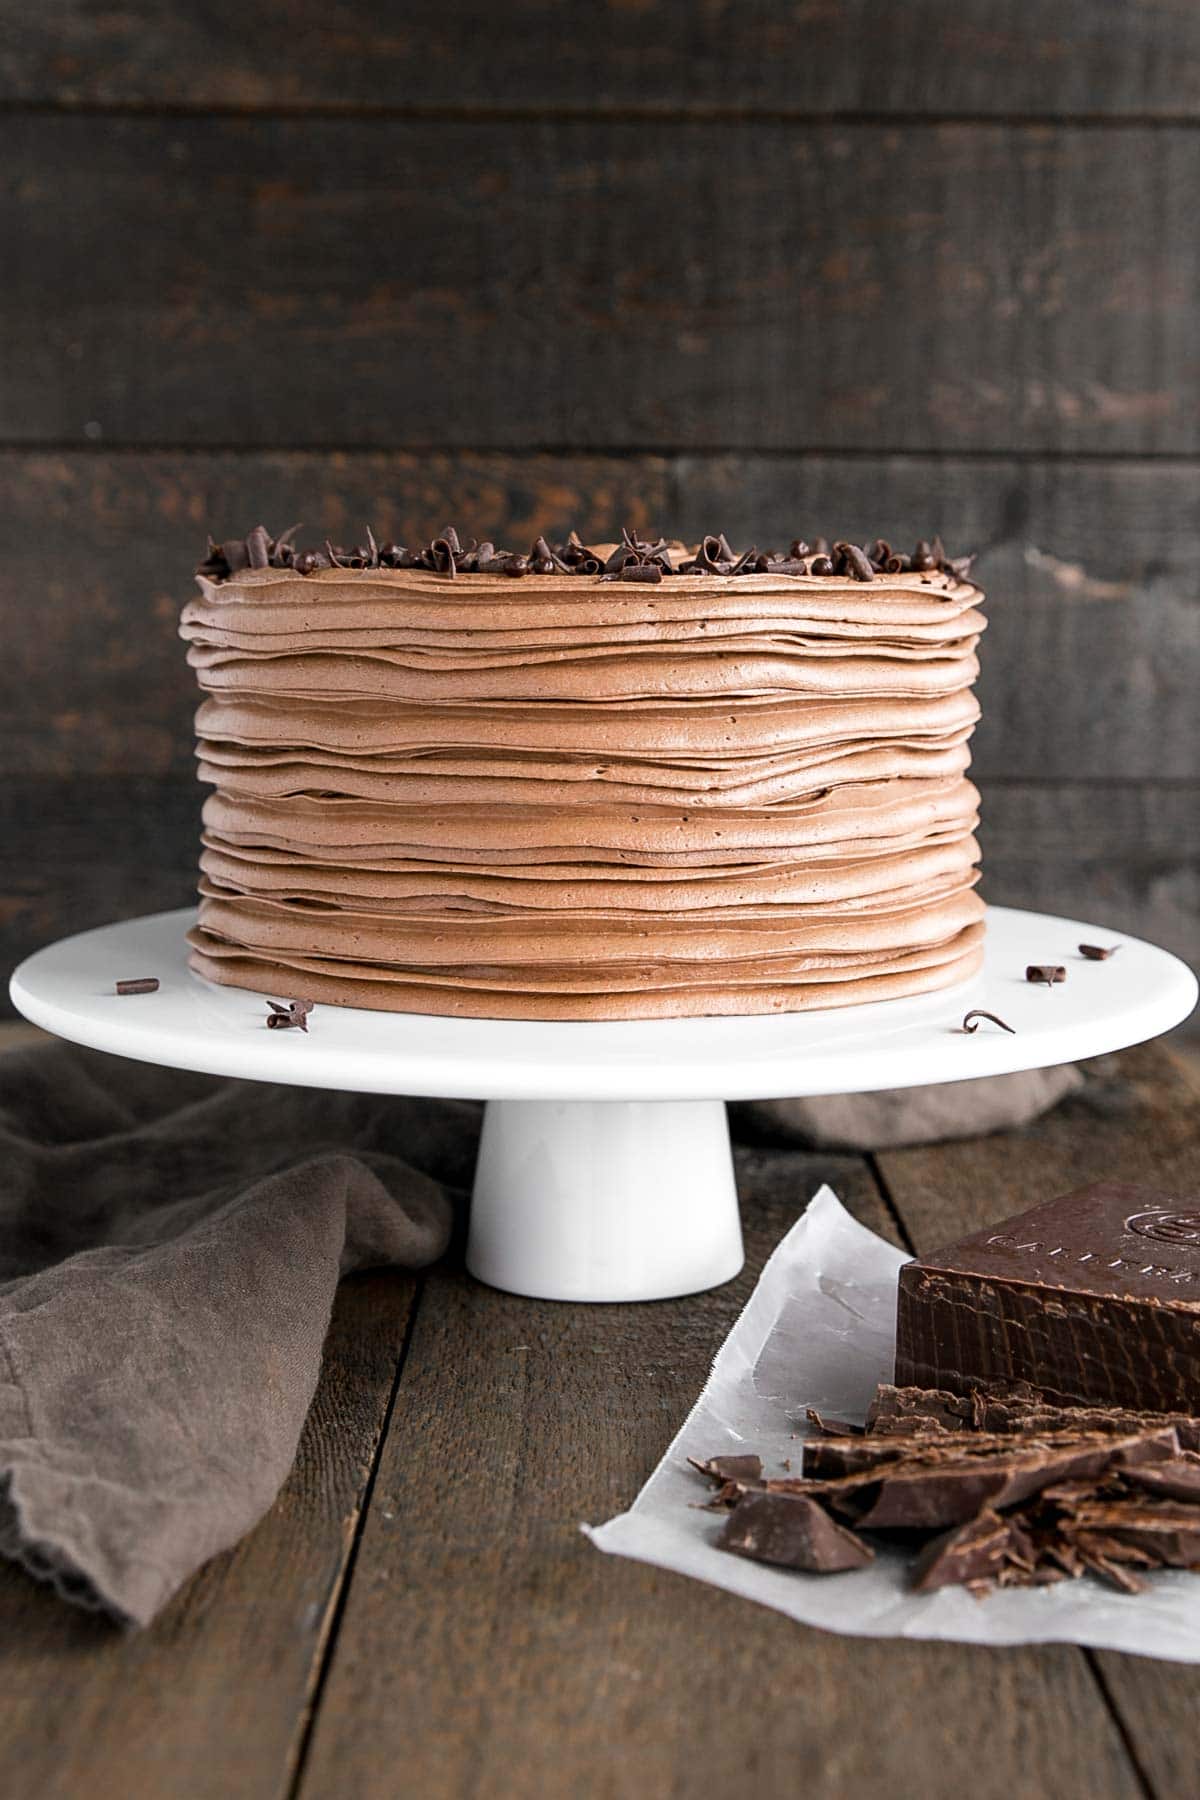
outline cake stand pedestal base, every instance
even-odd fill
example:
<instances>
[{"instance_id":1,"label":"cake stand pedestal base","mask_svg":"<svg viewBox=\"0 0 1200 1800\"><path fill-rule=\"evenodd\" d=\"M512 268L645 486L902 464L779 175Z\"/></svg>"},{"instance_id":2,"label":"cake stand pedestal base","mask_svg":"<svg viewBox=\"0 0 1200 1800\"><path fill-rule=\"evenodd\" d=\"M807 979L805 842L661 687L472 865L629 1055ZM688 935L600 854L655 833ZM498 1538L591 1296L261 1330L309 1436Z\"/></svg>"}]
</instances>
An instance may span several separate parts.
<instances>
[{"instance_id":1,"label":"cake stand pedestal base","mask_svg":"<svg viewBox=\"0 0 1200 1800\"><path fill-rule=\"evenodd\" d=\"M720 1285L741 1270L743 1250L725 1105L719 1101L663 1102L490 1101L486 1108L475 1181L466 1266L478 1279L516 1294L550 1299L626 1301L673 1297Z\"/></svg>"}]
</instances>

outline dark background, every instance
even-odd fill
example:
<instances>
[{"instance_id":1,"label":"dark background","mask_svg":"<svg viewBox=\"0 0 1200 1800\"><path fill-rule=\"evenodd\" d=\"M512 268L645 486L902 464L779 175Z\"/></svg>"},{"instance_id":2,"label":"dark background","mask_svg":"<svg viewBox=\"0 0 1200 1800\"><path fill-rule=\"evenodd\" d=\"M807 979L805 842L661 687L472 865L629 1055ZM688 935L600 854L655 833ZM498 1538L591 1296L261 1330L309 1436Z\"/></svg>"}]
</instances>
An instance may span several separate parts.
<instances>
[{"instance_id":1,"label":"dark background","mask_svg":"<svg viewBox=\"0 0 1200 1800\"><path fill-rule=\"evenodd\" d=\"M205 537L304 520L314 536L430 535L447 521L524 549L537 528L609 534L621 523L779 546L798 532L904 540L939 529L954 552L977 547L990 602L976 771L985 791L985 892L991 900L1078 912L1200 958L1197 666L1200 662L1200 8L1187 0L796 0L619 0L583 6L545 0L199 4L62 0L29 10L5 0L0 9L0 444L3 736L0 746L0 961L67 931L190 899L199 795L191 770L192 684L173 625Z\"/></svg>"}]
</instances>

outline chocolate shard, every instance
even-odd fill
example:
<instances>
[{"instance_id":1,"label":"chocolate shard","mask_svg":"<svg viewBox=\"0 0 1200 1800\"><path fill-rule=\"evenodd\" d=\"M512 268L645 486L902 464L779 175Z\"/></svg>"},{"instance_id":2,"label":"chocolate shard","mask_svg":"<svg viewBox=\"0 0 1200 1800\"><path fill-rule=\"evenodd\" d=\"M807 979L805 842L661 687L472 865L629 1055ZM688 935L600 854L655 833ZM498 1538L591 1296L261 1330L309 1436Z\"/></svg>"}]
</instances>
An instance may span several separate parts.
<instances>
[{"instance_id":1,"label":"chocolate shard","mask_svg":"<svg viewBox=\"0 0 1200 1800\"><path fill-rule=\"evenodd\" d=\"M987 1382L1025 1380L1036 1383L1051 1405L1083 1405L1195 1417L1200 1411L1200 1208L1195 1199L1103 1181L1059 1197L902 1267L899 1278L896 1361L896 1384L947 1387L962 1393Z\"/></svg>"},{"instance_id":2,"label":"chocolate shard","mask_svg":"<svg viewBox=\"0 0 1200 1800\"><path fill-rule=\"evenodd\" d=\"M1054 1483L1080 1478L1095 1479L1113 1466L1123 1448L1132 1459L1170 1456L1174 1433L1149 1433L1133 1439L1075 1439L1063 1444L1017 1442L982 1456L961 1451L927 1464L905 1462L882 1470L877 1481L841 1488L830 1494L830 1503L840 1515L851 1518L860 1528L926 1530L954 1525L973 1517L985 1504L1000 1510L1023 1502Z\"/></svg>"},{"instance_id":3,"label":"chocolate shard","mask_svg":"<svg viewBox=\"0 0 1200 1800\"><path fill-rule=\"evenodd\" d=\"M1156 1462L1128 1467L1121 1472L1123 1480L1154 1497L1189 1502L1200 1508L1200 1457L1185 1453L1179 1457ZM1196 1514L1198 1531L1200 1529L1200 1510Z\"/></svg>"},{"instance_id":4,"label":"chocolate shard","mask_svg":"<svg viewBox=\"0 0 1200 1800\"><path fill-rule=\"evenodd\" d=\"M996 1580L1004 1568L1007 1556L1014 1544L1014 1525L990 1508L985 1506L979 1513L931 1540L920 1553L910 1572L910 1584L917 1592L929 1592L946 1586Z\"/></svg>"},{"instance_id":5,"label":"chocolate shard","mask_svg":"<svg viewBox=\"0 0 1200 1800\"><path fill-rule=\"evenodd\" d=\"M718 1547L757 1561L812 1573L835 1573L864 1567L873 1560L874 1551L854 1533L832 1519L816 1501L808 1496L775 1493L749 1494L740 1500L717 1539Z\"/></svg>"},{"instance_id":6,"label":"chocolate shard","mask_svg":"<svg viewBox=\"0 0 1200 1800\"><path fill-rule=\"evenodd\" d=\"M257 525L247 536L245 544L248 566L253 569L267 568L270 563L271 536L262 525Z\"/></svg>"},{"instance_id":7,"label":"chocolate shard","mask_svg":"<svg viewBox=\"0 0 1200 1800\"><path fill-rule=\"evenodd\" d=\"M721 1454L702 1461L688 1457L689 1464L705 1477L719 1484L760 1480L763 1472L762 1458L756 1454Z\"/></svg>"},{"instance_id":8,"label":"chocolate shard","mask_svg":"<svg viewBox=\"0 0 1200 1800\"><path fill-rule=\"evenodd\" d=\"M805 1440L802 1446L802 1470L804 1479L824 1480L841 1478L896 1461L905 1453L905 1444L896 1438L838 1438L826 1439L813 1437Z\"/></svg>"},{"instance_id":9,"label":"chocolate shard","mask_svg":"<svg viewBox=\"0 0 1200 1800\"><path fill-rule=\"evenodd\" d=\"M1121 945L1102 946L1081 943L1078 947L1079 954L1087 960L1100 961L1108 959L1120 949Z\"/></svg>"}]
</instances>

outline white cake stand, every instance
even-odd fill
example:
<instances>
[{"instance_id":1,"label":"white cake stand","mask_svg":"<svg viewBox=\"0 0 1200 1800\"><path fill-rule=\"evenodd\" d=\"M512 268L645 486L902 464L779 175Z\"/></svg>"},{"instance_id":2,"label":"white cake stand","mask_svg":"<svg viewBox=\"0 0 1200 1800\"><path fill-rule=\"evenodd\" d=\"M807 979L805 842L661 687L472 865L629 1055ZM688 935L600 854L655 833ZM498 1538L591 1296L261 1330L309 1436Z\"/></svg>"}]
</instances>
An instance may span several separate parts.
<instances>
[{"instance_id":1,"label":"white cake stand","mask_svg":"<svg viewBox=\"0 0 1200 1800\"><path fill-rule=\"evenodd\" d=\"M13 1002L30 1021L66 1039L132 1059L229 1076L343 1090L487 1099L470 1226L467 1265L478 1278L509 1291L545 1298L598 1301L660 1299L713 1287L738 1273L743 1257L724 1100L818 1095L950 1082L1067 1062L1149 1040L1185 1019L1197 1001L1197 980L1180 960L1147 943L1124 936L1119 954L1104 962L1085 961L1077 945L1118 941L1105 928L1044 915L992 907L985 968L966 985L927 996L807 1014L604 1023L515 1023L317 1007L309 1033L265 1029L266 1003L257 994L211 985L187 970L184 934L194 915L187 909L119 923L63 940L25 960L11 980ZM1051 988L1028 985L1023 973L1030 962L1064 964L1068 980ZM985 1022L971 1035L960 1029L968 1008L987 1008L1016 1028L1012 1036ZM153 995L117 997L115 981L153 975L161 984Z\"/></svg>"}]
</instances>

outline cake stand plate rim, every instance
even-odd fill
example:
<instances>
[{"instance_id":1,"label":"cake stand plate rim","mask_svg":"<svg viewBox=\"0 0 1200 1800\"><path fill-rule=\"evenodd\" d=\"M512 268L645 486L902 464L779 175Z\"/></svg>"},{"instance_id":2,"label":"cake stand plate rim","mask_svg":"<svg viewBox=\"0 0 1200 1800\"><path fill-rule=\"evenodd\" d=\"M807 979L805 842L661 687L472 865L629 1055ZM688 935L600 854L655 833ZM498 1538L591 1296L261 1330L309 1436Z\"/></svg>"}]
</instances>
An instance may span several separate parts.
<instances>
[{"instance_id":1,"label":"cake stand plate rim","mask_svg":"<svg viewBox=\"0 0 1200 1800\"><path fill-rule=\"evenodd\" d=\"M1197 1002L1197 978L1176 956L1143 940L1086 922L1011 908L989 907L986 966L967 982L935 993L817 1012L689 1019L551 1023L444 1018L320 1006L309 1033L266 1031L264 996L208 983L187 968L184 935L195 908L150 915L78 933L36 952L17 968L9 985L14 1005L27 1019L60 1037L128 1058L205 1073L351 1091L505 1100L613 1101L803 1097L919 1086L1039 1068L1123 1048L1157 1036L1185 1020ZM1062 962L1067 982L1047 989L1024 981L1027 962ZM962 1018L973 1007L993 1011L1016 1028L1012 1036L985 1022L973 1035L962 1032ZM115 996L115 980L155 974L162 985L154 995ZM1121 952L1104 963L1080 957L1079 942L1121 942Z\"/></svg>"}]
</instances>

